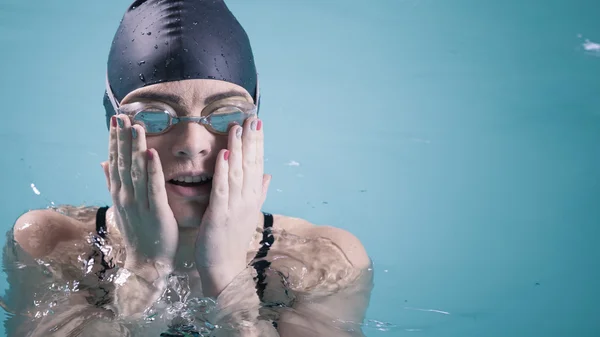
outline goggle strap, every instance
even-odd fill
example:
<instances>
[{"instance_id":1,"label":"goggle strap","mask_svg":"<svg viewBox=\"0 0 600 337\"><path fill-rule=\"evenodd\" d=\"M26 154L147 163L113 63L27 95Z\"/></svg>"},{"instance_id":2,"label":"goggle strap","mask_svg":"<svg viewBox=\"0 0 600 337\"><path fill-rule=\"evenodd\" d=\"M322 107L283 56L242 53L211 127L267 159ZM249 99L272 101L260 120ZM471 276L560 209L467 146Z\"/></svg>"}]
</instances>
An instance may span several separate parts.
<instances>
[{"instance_id":1,"label":"goggle strap","mask_svg":"<svg viewBox=\"0 0 600 337\"><path fill-rule=\"evenodd\" d=\"M115 114L118 114L119 108L119 104L116 100L112 91L109 81L108 76L108 72L106 75L106 87L107 95L115 112Z\"/></svg>"}]
</instances>

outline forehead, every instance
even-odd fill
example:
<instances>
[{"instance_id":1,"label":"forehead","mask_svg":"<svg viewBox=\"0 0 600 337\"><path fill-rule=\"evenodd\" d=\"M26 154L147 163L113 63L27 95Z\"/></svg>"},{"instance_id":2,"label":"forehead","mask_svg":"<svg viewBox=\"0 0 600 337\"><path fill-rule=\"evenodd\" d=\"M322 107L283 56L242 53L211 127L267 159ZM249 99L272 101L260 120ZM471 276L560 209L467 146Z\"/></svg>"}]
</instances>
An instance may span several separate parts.
<instances>
[{"instance_id":1,"label":"forehead","mask_svg":"<svg viewBox=\"0 0 600 337\"><path fill-rule=\"evenodd\" d=\"M154 84L141 88L135 90L128 94L120 103L125 104L141 100L152 101L161 101L166 103L184 106L192 106L207 105L214 101L229 97L242 97L253 103L253 97L241 86L228 82L218 80L202 79L191 79L185 80Z\"/></svg>"}]
</instances>

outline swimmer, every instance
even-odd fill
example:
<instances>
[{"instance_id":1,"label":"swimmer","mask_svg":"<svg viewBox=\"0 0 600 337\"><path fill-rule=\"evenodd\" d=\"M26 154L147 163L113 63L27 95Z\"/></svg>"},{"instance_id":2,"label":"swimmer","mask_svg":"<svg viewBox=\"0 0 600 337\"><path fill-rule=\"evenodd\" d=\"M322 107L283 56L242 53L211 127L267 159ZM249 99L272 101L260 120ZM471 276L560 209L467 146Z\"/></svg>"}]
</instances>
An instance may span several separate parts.
<instances>
[{"instance_id":1,"label":"swimmer","mask_svg":"<svg viewBox=\"0 0 600 337\"><path fill-rule=\"evenodd\" d=\"M260 117L260 86L251 46L245 31L222 0L136 0L126 11L114 37L108 57L104 101L108 130L108 160L101 164L112 200L111 207L62 206L27 212L18 218L8 237L3 263L41 264L51 273L8 271L9 289L5 298L6 306L22 324L13 326L7 323L7 333L17 336L111 336L136 335L130 323L141 319L164 293L170 275L186 275L190 288L190 297L214 299L216 310L207 320L211 325L231 328L214 329L211 336L363 336L361 330L372 287L372 264L361 242L349 232L335 227L314 225L303 219L266 213L262 209L272 177L264 172L264 130L270 127ZM52 314L34 319L33 300L41 295L33 290L48 279L75 287L66 299L57 300ZM176 332L146 332L142 335L185 336ZM198 331L186 334L200 336Z\"/></svg>"}]
</instances>

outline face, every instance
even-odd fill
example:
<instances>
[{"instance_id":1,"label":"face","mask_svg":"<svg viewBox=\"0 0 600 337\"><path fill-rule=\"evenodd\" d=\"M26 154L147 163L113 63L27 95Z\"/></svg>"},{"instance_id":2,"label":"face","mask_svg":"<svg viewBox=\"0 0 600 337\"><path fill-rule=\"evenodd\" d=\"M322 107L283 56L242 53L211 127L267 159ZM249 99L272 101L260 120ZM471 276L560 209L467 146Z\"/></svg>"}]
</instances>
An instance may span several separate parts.
<instances>
[{"instance_id":1,"label":"face","mask_svg":"<svg viewBox=\"0 0 600 337\"><path fill-rule=\"evenodd\" d=\"M171 126L169 130L161 134L147 137L147 147L157 150L162 165L169 202L180 227L198 227L202 216L208 205L211 189L210 179L213 175L218 152L227 147L227 135L218 133L199 123L183 121ZM226 106L230 101L241 100L254 104L252 97L244 88L228 82L213 80L194 79L156 84L135 90L126 96L121 102L122 106L132 103L142 103L157 109L169 111L177 117L200 117L205 107L209 106L209 112L212 107Z\"/></svg>"}]
</instances>

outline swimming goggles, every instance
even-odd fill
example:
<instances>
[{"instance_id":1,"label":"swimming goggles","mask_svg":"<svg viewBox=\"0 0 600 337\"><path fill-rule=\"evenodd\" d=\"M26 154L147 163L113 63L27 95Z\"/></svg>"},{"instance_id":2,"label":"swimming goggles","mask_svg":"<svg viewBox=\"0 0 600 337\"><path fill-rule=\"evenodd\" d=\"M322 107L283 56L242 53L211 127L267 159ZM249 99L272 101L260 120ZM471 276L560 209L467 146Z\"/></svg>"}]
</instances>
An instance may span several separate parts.
<instances>
[{"instance_id":1,"label":"swimming goggles","mask_svg":"<svg viewBox=\"0 0 600 337\"><path fill-rule=\"evenodd\" d=\"M258 113L258 104L254 104L242 98L237 97L227 98L214 102L206 106L202 111L200 117L188 116L179 117L173 109L167 108L163 105L137 102L121 105L116 100L113 93L107 75L106 82L107 95L116 113L127 115L131 120L133 124L141 125L145 130L148 136L160 135L168 131L175 125L182 122L191 122L198 123L205 126L208 130L216 134L223 135L227 134L230 126L237 124L242 126L244 121ZM256 100L259 103L260 95L258 81L257 79Z\"/></svg>"}]
</instances>

